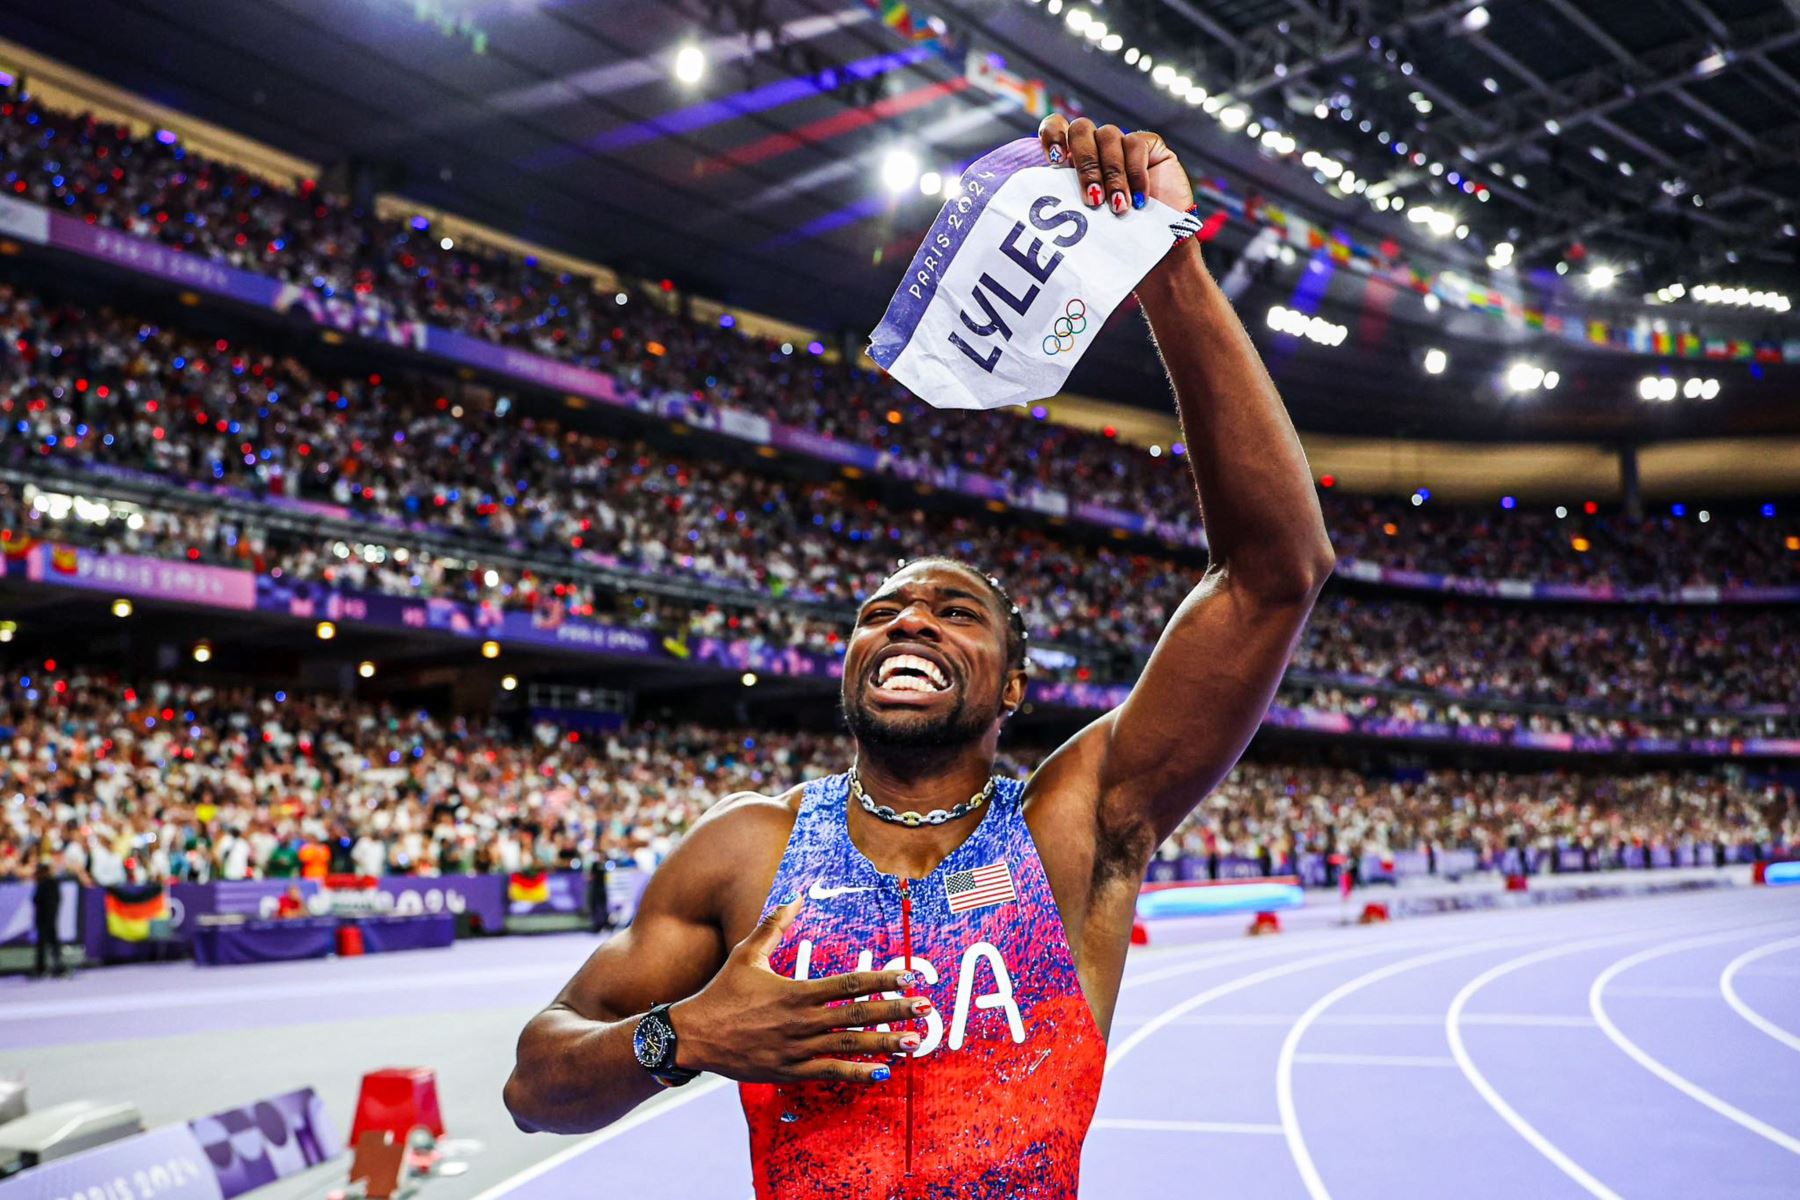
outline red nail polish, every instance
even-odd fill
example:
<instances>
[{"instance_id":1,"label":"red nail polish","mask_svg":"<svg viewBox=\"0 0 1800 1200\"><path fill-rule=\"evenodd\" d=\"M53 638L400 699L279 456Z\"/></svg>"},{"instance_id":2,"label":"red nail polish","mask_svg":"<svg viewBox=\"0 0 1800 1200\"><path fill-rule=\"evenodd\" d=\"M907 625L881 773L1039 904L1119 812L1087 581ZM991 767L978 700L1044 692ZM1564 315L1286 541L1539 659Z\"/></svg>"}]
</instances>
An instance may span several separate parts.
<instances>
[{"instance_id":1,"label":"red nail polish","mask_svg":"<svg viewBox=\"0 0 1800 1200\"><path fill-rule=\"evenodd\" d=\"M1086 195L1087 204L1091 207L1099 207L1103 199L1103 191L1099 184L1093 182L1087 186Z\"/></svg>"},{"instance_id":2,"label":"red nail polish","mask_svg":"<svg viewBox=\"0 0 1800 1200\"><path fill-rule=\"evenodd\" d=\"M1113 212L1117 215L1123 215L1126 210L1128 202L1124 193L1116 191L1112 194L1110 204Z\"/></svg>"}]
</instances>

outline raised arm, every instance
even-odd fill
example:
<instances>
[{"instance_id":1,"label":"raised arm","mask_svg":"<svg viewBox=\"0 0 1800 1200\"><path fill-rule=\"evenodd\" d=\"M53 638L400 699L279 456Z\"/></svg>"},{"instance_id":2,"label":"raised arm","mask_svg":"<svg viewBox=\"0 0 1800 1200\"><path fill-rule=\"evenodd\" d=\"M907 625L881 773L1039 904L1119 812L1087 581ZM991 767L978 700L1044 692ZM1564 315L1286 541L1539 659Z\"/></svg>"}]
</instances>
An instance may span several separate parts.
<instances>
[{"instance_id":1,"label":"raised arm","mask_svg":"<svg viewBox=\"0 0 1800 1200\"><path fill-rule=\"evenodd\" d=\"M686 838L653 876L632 926L597 949L552 1003L528 1023L518 1041L516 1064L503 1092L506 1105L520 1129L581 1134L612 1123L662 1088L635 1058L633 1040L638 1018L657 1003L674 1003L670 1016L678 1038L675 1066L750 1081L825 1079L872 1082L886 1075L880 1062L846 1061L833 1055L888 1055L900 1050L901 1033L864 1033L859 1028L915 1017L911 1000L880 1000L844 1005L849 998L905 989L899 972L865 972L798 983L771 972L767 961L799 908L799 902L775 909L733 949L725 936L725 909L754 889L745 926L753 920L769 882L746 879L752 849L773 826L784 846L786 833L773 801L750 796L722 802Z\"/></svg>"},{"instance_id":2,"label":"raised arm","mask_svg":"<svg viewBox=\"0 0 1800 1200\"><path fill-rule=\"evenodd\" d=\"M1196 239L1179 244L1139 285L1137 293L1173 386L1184 442L1211 548L1212 564L1171 618L1130 697L1086 734L1102 743L1082 756L1097 771L1101 827L1138 845L1160 843L1235 763L1263 716L1315 599L1335 563L1304 454L1276 388L1231 304L1210 276ZM1047 148L1062 139L1065 157L1106 196L1145 193L1183 210L1193 202L1185 173L1160 137L1052 118L1043 129ZM1145 219L1126 211L1119 219Z\"/></svg>"}]
</instances>

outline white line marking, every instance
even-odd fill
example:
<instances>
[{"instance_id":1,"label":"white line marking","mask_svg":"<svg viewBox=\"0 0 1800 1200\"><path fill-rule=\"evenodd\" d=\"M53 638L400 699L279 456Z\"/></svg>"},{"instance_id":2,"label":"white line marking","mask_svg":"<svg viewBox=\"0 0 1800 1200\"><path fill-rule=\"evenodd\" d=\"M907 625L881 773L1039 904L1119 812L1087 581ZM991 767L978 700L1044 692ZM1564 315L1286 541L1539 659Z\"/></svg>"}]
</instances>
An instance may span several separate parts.
<instances>
[{"instance_id":1,"label":"white line marking","mask_svg":"<svg viewBox=\"0 0 1800 1200\"><path fill-rule=\"evenodd\" d=\"M1567 1027L1594 1028L1596 1024L1591 1017L1553 1014L1521 1014L1488 1013L1484 1014L1463 1014L1460 1021L1464 1025L1508 1026L1527 1027Z\"/></svg>"},{"instance_id":2,"label":"white line marking","mask_svg":"<svg viewBox=\"0 0 1800 1200\"><path fill-rule=\"evenodd\" d=\"M1607 1200L1623 1200L1620 1196L1572 1159L1519 1114L1490 1083L1474 1063L1461 1034L1464 1023L1499 1023L1491 1017L1463 1016L1468 1002L1493 981L1540 962L1590 949L1655 936L1644 932L1588 939L1523 955L1490 968L1469 981L1454 997L1445 1015L1445 1032L1455 1061L1483 1101L1532 1147L1592 1195ZM1592 1024L1591 1018L1580 1018L1583 1024ZM1538 1024L1541 1020L1534 1018L1527 1024ZM1517 1016L1505 1023L1515 1023Z\"/></svg>"},{"instance_id":3,"label":"white line marking","mask_svg":"<svg viewBox=\"0 0 1800 1200\"><path fill-rule=\"evenodd\" d=\"M1642 998L1692 999L1712 1000L1717 994L1716 988L1701 986L1644 986L1640 987L1615 987L1611 989L1611 995Z\"/></svg>"},{"instance_id":4,"label":"white line marking","mask_svg":"<svg viewBox=\"0 0 1800 1200\"><path fill-rule=\"evenodd\" d=\"M1294 1023L1282 1045L1276 1068L1277 1103L1289 1151L1312 1200L1329 1200L1329 1195L1301 1132L1294 1095L1293 1068L1299 1042L1313 1022L1341 999L1383 979L1432 963L1517 943L1524 939L1514 936L1455 946L1391 963L1345 982L1320 998Z\"/></svg>"},{"instance_id":5,"label":"white line marking","mask_svg":"<svg viewBox=\"0 0 1800 1200\"><path fill-rule=\"evenodd\" d=\"M722 1077L714 1077L694 1085L660 1104L641 1108L615 1123L577 1141L545 1159L494 1185L475 1196L472 1200L497 1200L588 1150L614 1139L658 1117L671 1112L725 1087L730 1081Z\"/></svg>"},{"instance_id":6,"label":"white line marking","mask_svg":"<svg viewBox=\"0 0 1800 1200\"><path fill-rule=\"evenodd\" d=\"M213 988L203 986L156 992L136 992L118 996L81 998L8 1005L0 1013L0 1023L51 1018L136 1012L144 1010L228 1005L275 999L284 1003L300 998L319 996L368 995L397 991L442 990L462 985L566 979L577 962L573 958L567 963L426 972L368 979L337 977L303 982L287 981ZM353 962L346 968L353 971L358 964ZM321 963L321 970L332 969Z\"/></svg>"},{"instance_id":7,"label":"white line marking","mask_svg":"<svg viewBox=\"0 0 1800 1200\"><path fill-rule=\"evenodd\" d=\"M1721 973L1718 983L1719 989L1729 1005L1746 1021L1772 1038L1800 1053L1800 1037L1766 1018L1749 1006L1738 993L1735 984L1736 975L1746 966L1767 956L1789 948L1800 947L1800 937L1777 941L1748 951L1731 962ZM1763 970L1759 976L1771 973Z\"/></svg>"},{"instance_id":8,"label":"white line marking","mask_svg":"<svg viewBox=\"0 0 1800 1200\"><path fill-rule=\"evenodd\" d=\"M1300 961L1278 965L1224 982L1195 994L1160 1013L1134 1032L1109 1053L1105 1068L1107 1074L1141 1043L1169 1024L1213 1000L1268 980L1352 958L1361 957L1396 949L1408 949L1420 944L1433 944L1444 939L1439 938L1426 942L1415 942L1376 947L1360 947L1327 955L1308 956Z\"/></svg>"},{"instance_id":9,"label":"white line marking","mask_svg":"<svg viewBox=\"0 0 1800 1200\"><path fill-rule=\"evenodd\" d=\"M1100 1118L1092 1121L1092 1128L1098 1130L1125 1130L1239 1135L1281 1135L1282 1126L1271 1124L1115 1118Z\"/></svg>"},{"instance_id":10,"label":"white line marking","mask_svg":"<svg viewBox=\"0 0 1800 1200\"><path fill-rule=\"evenodd\" d=\"M1456 1059L1446 1056L1419 1056L1311 1052L1294 1054L1294 1062L1305 1064L1387 1067L1427 1068L1452 1068L1456 1066Z\"/></svg>"},{"instance_id":11,"label":"white line marking","mask_svg":"<svg viewBox=\"0 0 1800 1200\"><path fill-rule=\"evenodd\" d=\"M1734 931L1726 934L1686 939L1671 944L1642 951L1617 961L1595 978L1588 995L1590 1011L1608 1038L1631 1058L1659 1078L1704 1106L1796 1155L1800 1155L1800 1139L1764 1122L1689 1080L1641 1048L1621 1031L1606 1012L1603 996L1607 985L1625 971L1643 963L1684 950L1741 938L1746 931Z\"/></svg>"}]
</instances>

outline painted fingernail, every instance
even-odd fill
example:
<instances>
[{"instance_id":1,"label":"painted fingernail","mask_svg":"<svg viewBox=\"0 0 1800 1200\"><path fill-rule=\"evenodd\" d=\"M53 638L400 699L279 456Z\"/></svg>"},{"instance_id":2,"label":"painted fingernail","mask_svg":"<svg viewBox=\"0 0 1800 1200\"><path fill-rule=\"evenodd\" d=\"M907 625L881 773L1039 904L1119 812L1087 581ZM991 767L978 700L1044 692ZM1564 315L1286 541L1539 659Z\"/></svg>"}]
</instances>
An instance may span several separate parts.
<instances>
[{"instance_id":1,"label":"painted fingernail","mask_svg":"<svg viewBox=\"0 0 1800 1200\"><path fill-rule=\"evenodd\" d=\"M1127 209L1127 198L1124 192L1116 191L1111 194L1110 206L1116 215L1123 215Z\"/></svg>"},{"instance_id":2,"label":"painted fingernail","mask_svg":"<svg viewBox=\"0 0 1800 1200\"><path fill-rule=\"evenodd\" d=\"M907 970L899 973L896 980L902 989L911 989L922 982L922 976L918 971Z\"/></svg>"},{"instance_id":3,"label":"painted fingernail","mask_svg":"<svg viewBox=\"0 0 1800 1200\"><path fill-rule=\"evenodd\" d=\"M911 1006L913 1012L918 1015L922 1016L931 1012L933 1007L932 1002L926 998L921 997L914 1000Z\"/></svg>"},{"instance_id":4,"label":"painted fingernail","mask_svg":"<svg viewBox=\"0 0 1800 1200\"><path fill-rule=\"evenodd\" d=\"M1052 146L1048 153L1049 161L1054 164L1060 164L1064 158L1060 147Z\"/></svg>"},{"instance_id":5,"label":"painted fingernail","mask_svg":"<svg viewBox=\"0 0 1800 1200\"><path fill-rule=\"evenodd\" d=\"M879 1082L885 1081L890 1078L891 1072L889 1067L883 1065L877 1067L872 1071L871 1076L874 1081Z\"/></svg>"},{"instance_id":6,"label":"painted fingernail","mask_svg":"<svg viewBox=\"0 0 1800 1200\"><path fill-rule=\"evenodd\" d=\"M1146 201L1146 195L1142 192L1132 192L1132 204L1135 209L1141 209L1145 207Z\"/></svg>"},{"instance_id":7,"label":"painted fingernail","mask_svg":"<svg viewBox=\"0 0 1800 1200\"><path fill-rule=\"evenodd\" d=\"M899 1040L899 1044L903 1050L910 1051L915 1050L921 1043L921 1037L916 1033L907 1033L902 1035Z\"/></svg>"},{"instance_id":8,"label":"painted fingernail","mask_svg":"<svg viewBox=\"0 0 1800 1200\"><path fill-rule=\"evenodd\" d=\"M1103 191L1098 183L1090 183L1086 191L1086 202L1091 207L1099 207L1103 200Z\"/></svg>"}]
</instances>

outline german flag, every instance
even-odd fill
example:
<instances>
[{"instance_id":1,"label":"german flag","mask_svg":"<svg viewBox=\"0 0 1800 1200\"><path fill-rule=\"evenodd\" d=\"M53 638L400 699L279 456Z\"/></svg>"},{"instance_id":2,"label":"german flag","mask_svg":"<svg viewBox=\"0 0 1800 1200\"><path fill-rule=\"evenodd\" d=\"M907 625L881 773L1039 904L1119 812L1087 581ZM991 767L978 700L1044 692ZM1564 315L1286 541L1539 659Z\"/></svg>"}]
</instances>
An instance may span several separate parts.
<instances>
[{"instance_id":1,"label":"german flag","mask_svg":"<svg viewBox=\"0 0 1800 1200\"><path fill-rule=\"evenodd\" d=\"M548 881L546 873L541 872L514 873L509 876L508 898L511 903L531 905L547 903L549 899Z\"/></svg>"},{"instance_id":2,"label":"german flag","mask_svg":"<svg viewBox=\"0 0 1800 1200\"><path fill-rule=\"evenodd\" d=\"M107 932L112 938L129 942L141 942L149 939L151 922L169 919L167 896L160 885L111 886L106 889L105 904Z\"/></svg>"}]
</instances>

